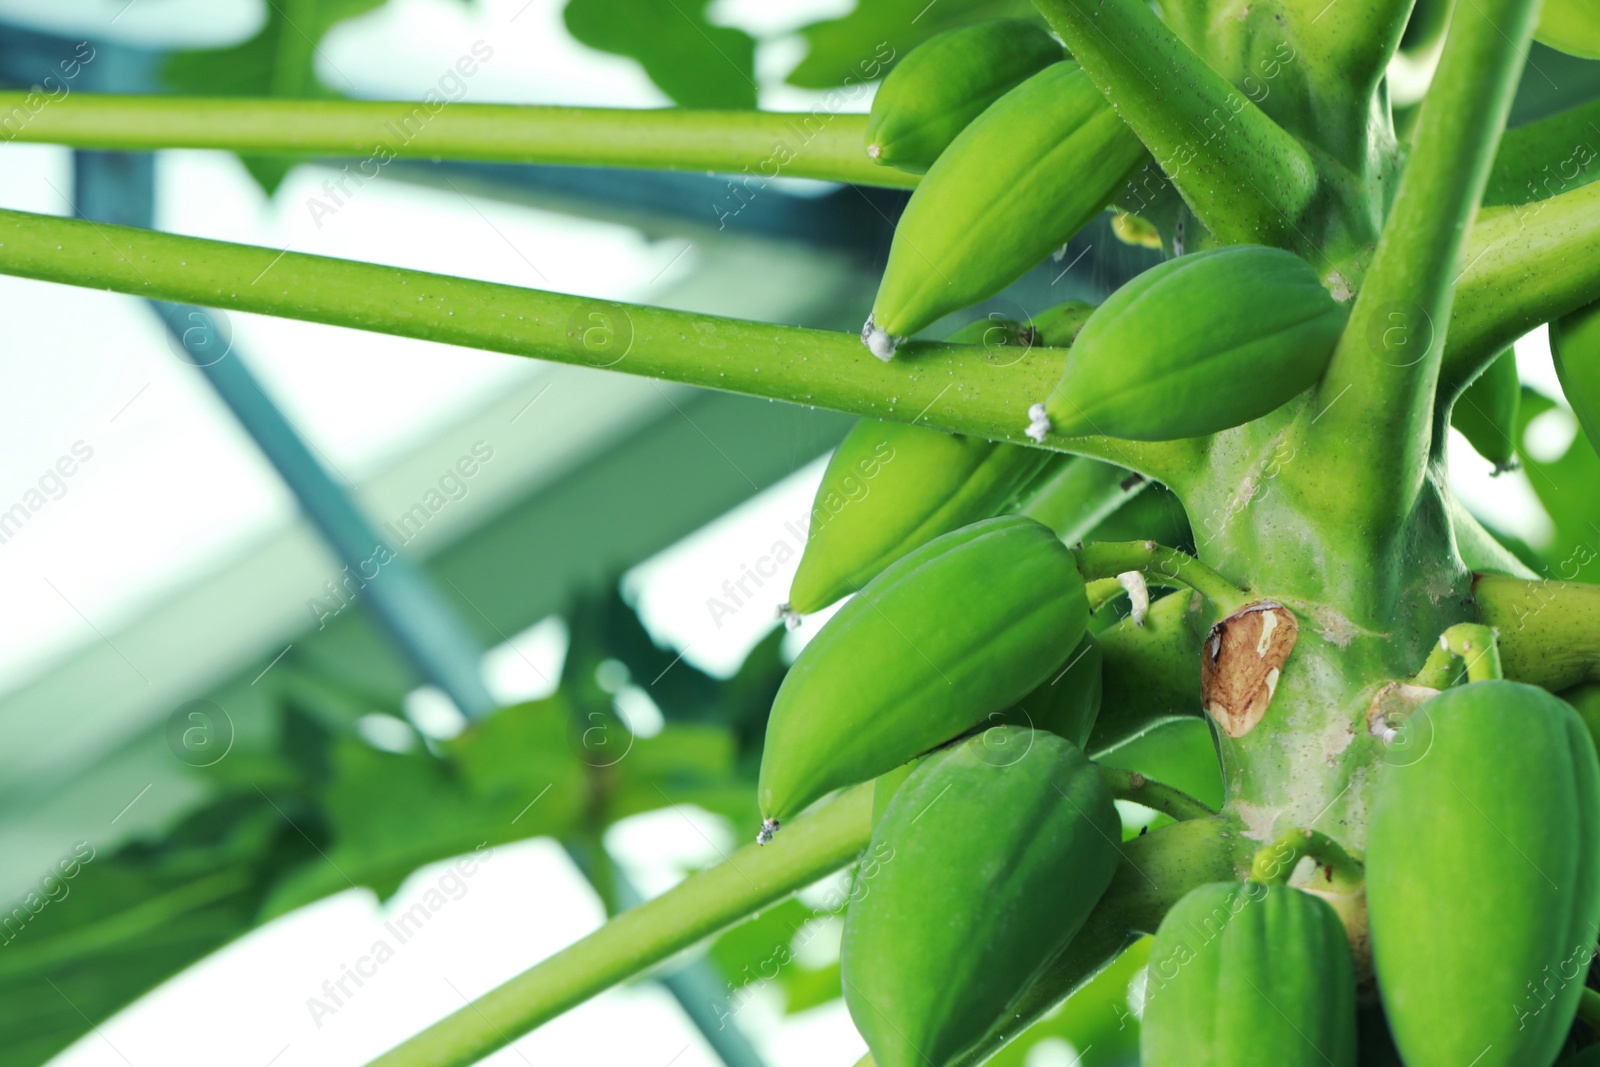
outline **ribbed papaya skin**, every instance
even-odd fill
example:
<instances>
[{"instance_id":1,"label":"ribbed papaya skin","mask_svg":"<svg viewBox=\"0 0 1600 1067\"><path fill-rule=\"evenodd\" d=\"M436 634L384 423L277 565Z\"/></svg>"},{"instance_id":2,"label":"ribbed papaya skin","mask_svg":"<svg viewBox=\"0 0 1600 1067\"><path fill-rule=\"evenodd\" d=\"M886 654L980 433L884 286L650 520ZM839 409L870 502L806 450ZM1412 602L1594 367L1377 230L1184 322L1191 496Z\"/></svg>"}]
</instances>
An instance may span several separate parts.
<instances>
[{"instance_id":1,"label":"ribbed papaya skin","mask_svg":"<svg viewBox=\"0 0 1600 1067\"><path fill-rule=\"evenodd\" d=\"M1349 944L1339 917L1324 900L1294 888L1253 883L1215 883L1193 889L1168 914L1157 930L1148 969L1140 1057L1144 1067L1354 1067L1357 1061L1355 990Z\"/></svg>"},{"instance_id":2,"label":"ribbed papaya skin","mask_svg":"<svg viewBox=\"0 0 1600 1067\"><path fill-rule=\"evenodd\" d=\"M952 29L934 36L916 47L886 75L873 99L865 134L866 153L876 162L914 173L924 173L967 125L1010 89L1045 67L1064 59L1064 49L1039 24L1019 19L994 19Z\"/></svg>"},{"instance_id":3,"label":"ribbed papaya skin","mask_svg":"<svg viewBox=\"0 0 1600 1067\"><path fill-rule=\"evenodd\" d=\"M860 589L894 561L936 537L997 513L1029 483L1052 457L1051 452L951 434L921 426L862 420L853 428L831 457L815 496L808 539L790 591L790 608L803 615L818 611Z\"/></svg>"},{"instance_id":4,"label":"ribbed papaya skin","mask_svg":"<svg viewBox=\"0 0 1600 1067\"><path fill-rule=\"evenodd\" d=\"M1570 707L1541 689L1510 681L1487 681L1447 690L1412 714L1426 716L1412 732L1429 743L1416 761L1382 768L1373 793L1367 856L1367 893L1376 975L1392 1033L1408 1067L1529 1067L1553 1062L1571 1023L1600 927L1600 767L1585 727Z\"/></svg>"},{"instance_id":5,"label":"ribbed papaya skin","mask_svg":"<svg viewBox=\"0 0 1600 1067\"><path fill-rule=\"evenodd\" d=\"M1132 169L1147 157L1142 145L1075 62L1053 64L1009 91L972 122L940 156L917 187L899 221L871 315L872 326L894 338L909 337L948 313L989 298L1045 259L1098 214Z\"/></svg>"},{"instance_id":6,"label":"ribbed papaya skin","mask_svg":"<svg viewBox=\"0 0 1600 1067\"><path fill-rule=\"evenodd\" d=\"M1347 313L1322 286L1313 268L1295 254L1276 248L1240 245L1210 249L1166 261L1131 280L1102 303L1079 332L1046 407L1054 430L1064 434L1104 434L1139 440L1172 440L1217 432L1267 414L1319 380L1344 327Z\"/></svg>"},{"instance_id":7,"label":"ribbed papaya skin","mask_svg":"<svg viewBox=\"0 0 1600 1067\"><path fill-rule=\"evenodd\" d=\"M1071 552L1043 525L1022 517L1001 517L978 522L921 546L882 572L827 623L792 665L773 703L761 766L757 796L764 819L782 821L833 789L871 779L948 740L1014 703L1052 675L1082 638L1087 626L1087 598Z\"/></svg>"},{"instance_id":8,"label":"ribbed papaya skin","mask_svg":"<svg viewBox=\"0 0 1600 1067\"><path fill-rule=\"evenodd\" d=\"M859 883L846 917L840 964L846 1003L879 1067L922 1067L945 1064L980 1040L1078 931L1107 888L1118 864L1119 821L1104 778L1075 745L1051 734L998 726L926 759L898 789L873 834L872 854L885 857L873 877Z\"/></svg>"}]
</instances>

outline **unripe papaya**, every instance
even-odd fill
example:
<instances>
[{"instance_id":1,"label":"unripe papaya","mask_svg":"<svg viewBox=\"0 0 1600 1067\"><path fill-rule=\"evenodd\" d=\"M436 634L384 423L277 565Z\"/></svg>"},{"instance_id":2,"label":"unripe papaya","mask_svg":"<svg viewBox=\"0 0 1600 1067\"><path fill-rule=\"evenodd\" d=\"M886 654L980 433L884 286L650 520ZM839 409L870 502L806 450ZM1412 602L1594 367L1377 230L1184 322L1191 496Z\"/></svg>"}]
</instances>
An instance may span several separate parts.
<instances>
[{"instance_id":1,"label":"unripe papaya","mask_svg":"<svg viewBox=\"0 0 1600 1067\"><path fill-rule=\"evenodd\" d=\"M1600 452L1600 303L1595 303L1568 315L1550 325L1550 339L1555 368L1566 398L1578 419L1590 444Z\"/></svg>"},{"instance_id":2,"label":"unripe papaya","mask_svg":"<svg viewBox=\"0 0 1600 1067\"><path fill-rule=\"evenodd\" d=\"M1395 1041L1408 1067L1520 1067L1553 1062L1571 1023L1600 928L1600 767L1585 728L1570 707L1541 689L1513 681L1484 681L1445 691L1411 714L1426 717L1417 733L1429 746L1403 763L1382 767L1375 784L1368 826L1367 895L1376 976Z\"/></svg>"},{"instance_id":3,"label":"unripe papaya","mask_svg":"<svg viewBox=\"0 0 1600 1067\"><path fill-rule=\"evenodd\" d=\"M1326 901L1298 889L1249 882L1208 884L1192 890L1164 918L1156 934L1149 964L1141 1041L1141 1063L1149 1067L1352 1067L1357 1063L1355 988L1349 944L1341 921Z\"/></svg>"},{"instance_id":4,"label":"unripe papaya","mask_svg":"<svg viewBox=\"0 0 1600 1067\"><path fill-rule=\"evenodd\" d=\"M1574 56L1590 59L1600 59L1600 0L1544 0L1535 36L1543 44Z\"/></svg>"},{"instance_id":5,"label":"unripe papaya","mask_svg":"<svg viewBox=\"0 0 1600 1067\"><path fill-rule=\"evenodd\" d=\"M773 702L757 788L765 832L833 789L873 778L948 740L1019 700L1054 674L1085 635L1088 599L1071 553L1045 526L1027 518L1008 516L981 521L927 543L887 568L827 622L790 668Z\"/></svg>"},{"instance_id":6,"label":"unripe papaya","mask_svg":"<svg viewBox=\"0 0 1600 1067\"><path fill-rule=\"evenodd\" d=\"M1096 308L1094 304L1079 300L1072 300L1056 305L1033 317L1031 323L1036 343L1049 347L1070 347Z\"/></svg>"},{"instance_id":7,"label":"unripe papaya","mask_svg":"<svg viewBox=\"0 0 1600 1067\"><path fill-rule=\"evenodd\" d=\"M919 765L897 792L874 831L872 848L889 857L851 902L845 922L840 960L845 1000L879 1067L944 1065L980 1040L1078 931L1110 883L1118 864L1119 822L1108 787L1097 768L1072 743L1049 734L999 726L970 738Z\"/></svg>"},{"instance_id":8,"label":"unripe papaya","mask_svg":"<svg viewBox=\"0 0 1600 1067\"><path fill-rule=\"evenodd\" d=\"M862 420L851 430L829 461L815 498L807 542L790 591L790 609L809 615L860 589L886 567L919 546L978 519L995 516L1035 478L1052 457L1051 452L952 434L922 426Z\"/></svg>"},{"instance_id":9,"label":"unripe papaya","mask_svg":"<svg viewBox=\"0 0 1600 1067\"><path fill-rule=\"evenodd\" d=\"M1086 745L1100 708L1103 690L1101 677L1102 655L1098 641L1092 635L1086 634L1064 665L1014 706L998 716L1000 722L1049 732L1071 741L1080 748Z\"/></svg>"},{"instance_id":10,"label":"unripe papaya","mask_svg":"<svg viewBox=\"0 0 1600 1067\"><path fill-rule=\"evenodd\" d=\"M994 19L960 27L935 35L916 47L887 75L874 96L865 134L868 156L878 163L914 173L925 173L962 130L1000 97L1033 74L1064 58L1064 49L1039 24L1019 19Z\"/></svg>"},{"instance_id":11,"label":"unripe papaya","mask_svg":"<svg viewBox=\"0 0 1600 1067\"><path fill-rule=\"evenodd\" d=\"M886 269L862 339L878 358L891 359L895 344L949 313L988 298L1027 272L1095 217L1129 173L1146 155L1144 148L1077 64L1063 61L1042 70L1004 95L965 129L935 163L914 192L896 228Z\"/></svg>"},{"instance_id":12,"label":"unripe papaya","mask_svg":"<svg viewBox=\"0 0 1600 1067\"><path fill-rule=\"evenodd\" d=\"M1045 404L1054 431L1065 434L1095 433L1142 440L1169 440L1213 433L1267 414L1314 384L1324 371L1345 323L1346 312L1323 287L1312 267L1291 252L1258 246L1226 246L1179 257L1144 272L1109 297L1083 327L1069 353L1061 379Z\"/></svg>"},{"instance_id":13,"label":"unripe papaya","mask_svg":"<svg viewBox=\"0 0 1600 1067\"><path fill-rule=\"evenodd\" d=\"M1451 424L1462 433L1477 452L1492 463L1497 474L1517 467L1515 432L1521 397L1521 387L1514 350L1509 347L1493 360L1456 401L1451 410Z\"/></svg>"}]
</instances>

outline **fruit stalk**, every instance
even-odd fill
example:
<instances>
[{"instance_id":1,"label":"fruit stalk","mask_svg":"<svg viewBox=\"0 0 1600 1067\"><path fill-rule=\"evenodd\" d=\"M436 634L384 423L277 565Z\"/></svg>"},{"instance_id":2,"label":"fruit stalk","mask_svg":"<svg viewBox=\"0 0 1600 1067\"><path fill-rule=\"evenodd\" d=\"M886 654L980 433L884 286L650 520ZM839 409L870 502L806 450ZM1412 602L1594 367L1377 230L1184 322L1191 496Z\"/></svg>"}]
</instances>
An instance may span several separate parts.
<instances>
[{"instance_id":1,"label":"fruit stalk","mask_svg":"<svg viewBox=\"0 0 1600 1067\"><path fill-rule=\"evenodd\" d=\"M1175 583L1200 593L1225 613L1231 613L1249 604L1252 599L1250 595L1192 556L1149 541L1101 542L1085 546L1075 551L1080 572L1086 581L1113 578L1130 571L1140 572L1154 583L1171 585Z\"/></svg>"},{"instance_id":2,"label":"fruit stalk","mask_svg":"<svg viewBox=\"0 0 1600 1067\"><path fill-rule=\"evenodd\" d=\"M1458 678L1458 664L1464 667L1465 678L1470 682L1493 680L1504 677L1495 629L1481 624L1462 623L1450 627L1444 631L1422 668L1412 680L1414 685L1441 690L1451 685Z\"/></svg>"},{"instance_id":3,"label":"fruit stalk","mask_svg":"<svg viewBox=\"0 0 1600 1067\"><path fill-rule=\"evenodd\" d=\"M1140 773L1101 765L1100 770L1115 799L1129 801L1169 816L1178 822L1215 816L1215 812L1200 801L1173 787L1149 779Z\"/></svg>"},{"instance_id":4,"label":"fruit stalk","mask_svg":"<svg viewBox=\"0 0 1600 1067\"><path fill-rule=\"evenodd\" d=\"M1357 892L1365 878L1362 865L1331 837L1318 831L1307 829L1294 829L1286 832L1255 854L1251 866L1251 879L1270 885L1287 885L1302 859L1309 857L1325 872L1327 882L1338 892Z\"/></svg>"}]
</instances>

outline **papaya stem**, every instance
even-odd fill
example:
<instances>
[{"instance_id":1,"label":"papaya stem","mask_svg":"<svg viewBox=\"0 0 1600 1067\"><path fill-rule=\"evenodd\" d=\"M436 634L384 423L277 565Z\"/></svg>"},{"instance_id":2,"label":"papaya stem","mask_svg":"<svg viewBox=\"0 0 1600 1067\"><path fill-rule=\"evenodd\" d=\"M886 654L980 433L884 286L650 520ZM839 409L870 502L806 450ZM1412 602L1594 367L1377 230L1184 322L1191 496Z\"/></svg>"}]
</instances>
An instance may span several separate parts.
<instances>
[{"instance_id":1,"label":"papaya stem","mask_svg":"<svg viewBox=\"0 0 1600 1067\"><path fill-rule=\"evenodd\" d=\"M1481 622L1494 628L1498 637L1498 649L1505 676L1558 692L1584 683L1600 682L1600 586L1583 583L1529 579L1481 573L1474 578L1473 592Z\"/></svg>"},{"instance_id":2,"label":"papaya stem","mask_svg":"<svg viewBox=\"0 0 1600 1067\"><path fill-rule=\"evenodd\" d=\"M843 792L831 803L792 822L774 845L746 845L717 866L693 875L661 896L623 912L598 930L515 977L373 1060L370 1067L467 1067L573 1007L849 863L870 840L873 785L868 783Z\"/></svg>"},{"instance_id":3,"label":"papaya stem","mask_svg":"<svg viewBox=\"0 0 1600 1067\"><path fill-rule=\"evenodd\" d=\"M1035 0L1037 7L1124 120L1156 158L1147 183L1154 190L1163 175L1172 182L1200 220L1223 243L1268 243L1288 248L1308 245L1294 225L1317 191L1317 177L1308 151L1245 95L1230 84L1159 19L1144 0ZM1135 175L1132 187L1139 189L1142 175ZM1122 205L1137 213L1140 204Z\"/></svg>"},{"instance_id":4,"label":"papaya stem","mask_svg":"<svg viewBox=\"0 0 1600 1067\"><path fill-rule=\"evenodd\" d=\"M871 162L863 148L867 115L818 111L802 113L681 109L621 109L455 103L437 111L413 101L383 101L221 98L76 93L42 110L24 109L25 92L2 92L0 113L28 110L32 117L0 140L53 143L82 148L138 150L173 148L223 149L242 153L341 156L386 163L391 159L439 159L577 165L746 174L761 184L778 175L910 189L919 176Z\"/></svg>"},{"instance_id":5,"label":"papaya stem","mask_svg":"<svg viewBox=\"0 0 1600 1067\"><path fill-rule=\"evenodd\" d=\"M454 344L769 398L1035 447L1023 436L1027 407L1057 383L1067 350L1036 346L999 372L986 346L917 342L901 349L904 357L886 365L864 353L857 334L783 326L588 298L373 264L0 209L0 273L209 307L246 311ZM1188 475L1198 464L1197 442L1131 442L1107 436L1053 438L1054 449L1111 460L1169 484Z\"/></svg>"},{"instance_id":6,"label":"papaya stem","mask_svg":"<svg viewBox=\"0 0 1600 1067\"><path fill-rule=\"evenodd\" d=\"M1079 571L1087 581L1116 577L1131 571L1141 572L1152 584L1187 587L1196 591L1229 614L1253 602L1251 595L1235 586L1217 572L1193 557L1174 549L1159 545L1152 541L1126 542L1097 542L1075 550Z\"/></svg>"},{"instance_id":7,"label":"papaya stem","mask_svg":"<svg viewBox=\"0 0 1600 1067\"><path fill-rule=\"evenodd\" d=\"M1178 822L1215 816L1216 812L1200 801L1173 787L1150 779L1137 772L1101 765L1100 770L1115 799L1129 801L1169 816Z\"/></svg>"},{"instance_id":8,"label":"papaya stem","mask_svg":"<svg viewBox=\"0 0 1600 1067\"><path fill-rule=\"evenodd\" d=\"M1309 855L1323 871L1332 887L1340 891L1353 892L1359 889L1364 880L1364 867L1335 840L1323 833L1310 829L1295 829L1286 832L1255 853L1251 865L1251 879L1268 885L1287 885L1300 861Z\"/></svg>"},{"instance_id":9,"label":"papaya stem","mask_svg":"<svg viewBox=\"0 0 1600 1067\"><path fill-rule=\"evenodd\" d=\"M1339 465L1368 474L1323 502L1338 522L1361 531L1364 538L1384 545L1411 513L1421 490L1431 449L1432 417L1446 331L1450 324L1465 235L1474 218L1523 64L1537 13L1537 0L1479 0L1455 7L1435 82L1421 106L1411 152L1376 250L1346 327L1311 408L1319 414L1299 428L1311 454L1337 458Z\"/></svg>"}]
</instances>

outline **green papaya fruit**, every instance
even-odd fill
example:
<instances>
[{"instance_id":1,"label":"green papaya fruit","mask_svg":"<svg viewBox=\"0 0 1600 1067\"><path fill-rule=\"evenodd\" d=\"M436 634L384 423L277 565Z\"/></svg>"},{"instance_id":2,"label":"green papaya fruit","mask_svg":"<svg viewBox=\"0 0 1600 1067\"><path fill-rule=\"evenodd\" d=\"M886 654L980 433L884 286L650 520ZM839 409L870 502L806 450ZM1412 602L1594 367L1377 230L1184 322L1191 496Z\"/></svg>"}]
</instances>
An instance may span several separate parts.
<instances>
[{"instance_id":1,"label":"green papaya fruit","mask_svg":"<svg viewBox=\"0 0 1600 1067\"><path fill-rule=\"evenodd\" d=\"M1379 769L1368 822L1367 895L1375 971L1394 1039L1408 1067L1520 1067L1553 1062L1572 1021L1600 927L1600 769L1585 728L1571 708L1542 689L1511 681L1485 681L1447 690L1412 713L1426 717L1415 732L1428 746L1419 757Z\"/></svg>"},{"instance_id":2,"label":"green papaya fruit","mask_svg":"<svg viewBox=\"0 0 1600 1067\"><path fill-rule=\"evenodd\" d=\"M1550 325L1550 339L1555 368L1565 396L1578 419L1589 442L1596 450L1600 450L1600 301L1557 320Z\"/></svg>"},{"instance_id":3,"label":"green papaya fruit","mask_svg":"<svg viewBox=\"0 0 1600 1067\"><path fill-rule=\"evenodd\" d=\"M1102 655L1098 641L1091 635L1086 634L1065 664L1015 705L998 716L1000 722L1049 732L1071 741L1081 748L1086 744L1100 708L1102 697L1101 665Z\"/></svg>"},{"instance_id":4,"label":"green papaya fruit","mask_svg":"<svg viewBox=\"0 0 1600 1067\"><path fill-rule=\"evenodd\" d=\"M1515 434L1521 397L1521 387L1514 350L1508 348L1495 358L1461 395L1451 409L1451 424L1462 433L1477 452L1493 464L1496 475L1517 467Z\"/></svg>"},{"instance_id":5,"label":"green papaya fruit","mask_svg":"<svg viewBox=\"0 0 1600 1067\"><path fill-rule=\"evenodd\" d=\"M1031 323L1036 343L1049 347L1070 347L1096 308L1095 304L1079 300L1071 300L1052 307L1032 318Z\"/></svg>"},{"instance_id":6,"label":"green papaya fruit","mask_svg":"<svg viewBox=\"0 0 1600 1067\"><path fill-rule=\"evenodd\" d=\"M867 155L876 162L914 173L924 174L963 129L1000 97L1033 74L1064 59L1064 48L1038 24L1020 19L995 19L962 26L933 36L908 53L883 80L872 102L865 134Z\"/></svg>"},{"instance_id":7,"label":"green papaya fruit","mask_svg":"<svg viewBox=\"0 0 1600 1067\"><path fill-rule=\"evenodd\" d=\"M790 591L789 608L802 615L817 611L860 589L893 562L921 545L978 519L995 516L1034 479L1053 456L1046 451L950 434L923 426L862 420L851 430L828 463L814 501L807 541Z\"/></svg>"},{"instance_id":8,"label":"green papaya fruit","mask_svg":"<svg viewBox=\"0 0 1600 1067\"><path fill-rule=\"evenodd\" d=\"M1332 908L1320 898L1292 887L1233 882L1204 885L1190 892L1169 912L1157 931L1148 968L1140 1063L1149 1067L1355 1067L1357 1048L1355 989L1350 949L1343 925Z\"/></svg>"},{"instance_id":9,"label":"green papaya fruit","mask_svg":"<svg viewBox=\"0 0 1600 1067\"><path fill-rule=\"evenodd\" d=\"M1077 933L1111 881L1119 863L1117 813L1104 778L1075 745L1052 734L998 726L974 736L918 767L898 790L874 831L872 847L888 858L848 907L842 941L841 968L846 1005L880 1067L942 1066L978 1042Z\"/></svg>"},{"instance_id":10,"label":"green papaya fruit","mask_svg":"<svg viewBox=\"0 0 1600 1067\"><path fill-rule=\"evenodd\" d=\"M1086 750L1099 755L1165 722L1204 716L1198 662L1210 621L1201 609L1199 598L1185 589L1153 600L1142 627L1126 618L1096 635L1103 655L1102 675L1103 683L1102 707Z\"/></svg>"},{"instance_id":11,"label":"green papaya fruit","mask_svg":"<svg viewBox=\"0 0 1600 1067\"><path fill-rule=\"evenodd\" d=\"M872 823L875 827L881 819L895 793L921 761L919 757L880 775L874 782Z\"/></svg>"},{"instance_id":12,"label":"green papaya fruit","mask_svg":"<svg viewBox=\"0 0 1600 1067\"><path fill-rule=\"evenodd\" d=\"M1589 59L1600 59L1600 0L1544 0L1534 39L1548 46L1571 55Z\"/></svg>"},{"instance_id":13,"label":"green papaya fruit","mask_svg":"<svg viewBox=\"0 0 1600 1067\"><path fill-rule=\"evenodd\" d=\"M1145 479L1115 465L1087 457L1068 457L1066 461L1055 466L1021 505L1020 513L1035 518L1051 527L1065 543L1072 545L1084 540L1088 533L1136 494L1151 484Z\"/></svg>"},{"instance_id":14,"label":"green papaya fruit","mask_svg":"<svg viewBox=\"0 0 1600 1067\"><path fill-rule=\"evenodd\" d=\"M878 358L890 359L898 341L923 329L946 314L988 298L1034 267L1096 216L1125 178L1146 156L1144 148L1077 64L1063 61L1046 68L1006 93L964 130L933 165L912 196L896 228L886 269L861 339Z\"/></svg>"},{"instance_id":15,"label":"green papaya fruit","mask_svg":"<svg viewBox=\"0 0 1600 1067\"><path fill-rule=\"evenodd\" d=\"M1087 631L1087 598L1071 552L1043 525L1023 517L1005 516L978 522L928 542L885 569L823 626L786 674L771 709L758 785L764 840L778 823L835 788L873 778L950 739L1019 700L1057 671Z\"/></svg>"},{"instance_id":16,"label":"green papaya fruit","mask_svg":"<svg viewBox=\"0 0 1600 1067\"><path fill-rule=\"evenodd\" d=\"M1211 434L1265 415L1310 387L1322 375L1348 315L1321 284L1312 267L1290 251L1256 246L1226 246L1179 257L1147 270L1111 295L1092 315L1069 352L1061 379L1045 404L1052 428L1062 434L1103 434L1141 440L1166 440Z\"/></svg>"}]
</instances>

